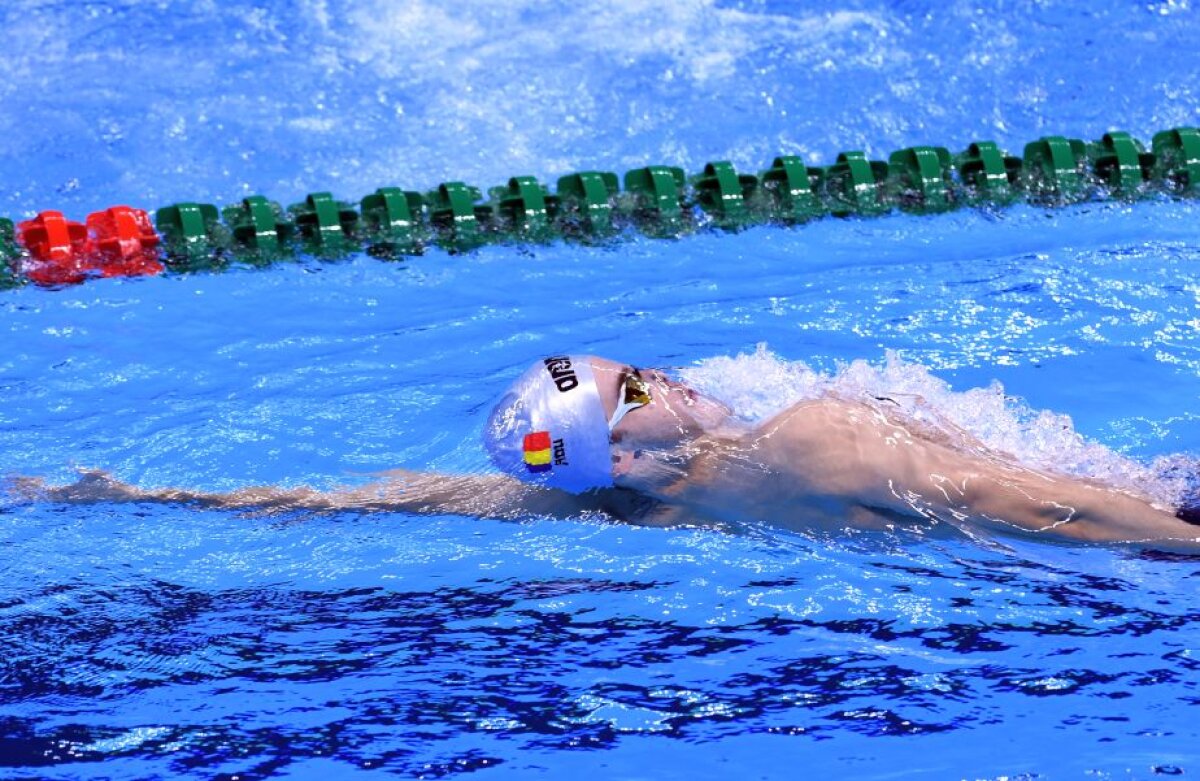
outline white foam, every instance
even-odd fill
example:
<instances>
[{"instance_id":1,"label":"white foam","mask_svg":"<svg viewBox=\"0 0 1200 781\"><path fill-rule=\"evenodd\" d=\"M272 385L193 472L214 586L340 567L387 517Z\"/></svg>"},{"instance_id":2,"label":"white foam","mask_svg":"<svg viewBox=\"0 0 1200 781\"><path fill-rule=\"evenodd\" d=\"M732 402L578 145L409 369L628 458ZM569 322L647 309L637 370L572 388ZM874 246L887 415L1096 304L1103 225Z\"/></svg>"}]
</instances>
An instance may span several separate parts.
<instances>
[{"instance_id":1,"label":"white foam","mask_svg":"<svg viewBox=\"0 0 1200 781\"><path fill-rule=\"evenodd\" d=\"M709 358L679 372L685 383L726 403L748 422L760 422L799 402L829 396L850 399L886 398L895 401L909 417L946 435L963 448L999 451L1032 468L1100 480L1120 489L1146 494L1162 505L1177 506L1190 491L1198 465L1195 458L1181 454L1157 457L1148 464L1122 455L1098 442L1090 441L1077 432L1069 415L1034 408L1007 394L998 380L986 387L957 392L921 364L906 361L893 351L887 352L882 363L856 360L831 372L816 371L802 361L785 361L761 343L753 354Z\"/></svg>"},{"instance_id":2,"label":"white foam","mask_svg":"<svg viewBox=\"0 0 1200 781\"><path fill-rule=\"evenodd\" d=\"M666 78L681 77L697 82L728 78L767 42L804 41L808 46L792 48L789 57L816 59L823 40L832 35L850 40L858 30L887 31L887 19L881 15L848 11L780 14L751 12L723 7L715 0L696 0L651 4L636 0L622 0L564 5L549 15L531 3L498 4L472 0L449 6L427 0L414 0L401 5L385 0L357 3L337 26L325 25L329 33L342 40L344 57L369 63L396 77L410 77L414 72L439 74L439 78L456 80L513 58L516 52L531 64L557 60L615 62L627 65L646 59L665 58L671 63ZM328 12L315 18L329 20Z\"/></svg>"}]
</instances>

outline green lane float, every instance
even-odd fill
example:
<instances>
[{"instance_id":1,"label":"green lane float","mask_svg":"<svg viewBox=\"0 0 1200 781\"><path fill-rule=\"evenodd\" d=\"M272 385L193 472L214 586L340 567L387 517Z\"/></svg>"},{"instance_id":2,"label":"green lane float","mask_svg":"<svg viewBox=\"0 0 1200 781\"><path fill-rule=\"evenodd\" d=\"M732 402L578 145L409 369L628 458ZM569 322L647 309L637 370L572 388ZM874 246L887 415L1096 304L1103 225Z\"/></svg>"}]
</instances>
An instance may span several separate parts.
<instances>
[{"instance_id":1,"label":"green lane float","mask_svg":"<svg viewBox=\"0 0 1200 781\"><path fill-rule=\"evenodd\" d=\"M751 175L739 175L730 162L726 161L708 162L702 174L692 182L698 206L712 216L717 225L734 230L749 220L749 204L759 185L758 177Z\"/></svg>"},{"instance_id":2,"label":"green lane float","mask_svg":"<svg viewBox=\"0 0 1200 781\"><path fill-rule=\"evenodd\" d=\"M311 246L327 253L335 255L350 251L360 215L353 207L335 200L329 192L319 192L307 195L305 202L289 206L287 212L303 240Z\"/></svg>"},{"instance_id":3,"label":"green lane float","mask_svg":"<svg viewBox=\"0 0 1200 781\"><path fill-rule=\"evenodd\" d=\"M681 167L649 166L627 172L624 181L630 218L648 235L659 237L678 235L685 227L685 199L686 175Z\"/></svg>"},{"instance_id":4,"label":"green lane float","mask_svg":"<svg viewBox=\"0 0 1200 781\"><path fill-rule=\"evenodd\" d=\"M219 265L224 255L223 251L229 242L227 229L221 224L218 210L214 205L186 202L160 208L155 213L155 226L163 240L166 262L170 267L180 270L196 270Z\"/></svg>"},{"instance_id":5,"label":"green lane float","mask_svg":"<svg viewBox=\"0 0 1200 781\"><path fill-rule=\"evenodd\" d=\"M787 223L803 222L827 214L828 210L820 195L824 192L825 168L806 166L798 156L782 156L774 159L771 168L760 173L761 191L768 213Z\"/></svg>"},{"instance_id":6,"label":"green lane float","mask_svg":"<svg viewBox=\"0 0 1200 781\"><path fill-rule=\"evenodd\" d=\"M826 170L825 179L826 193L831 212L837 216L848 216L855 214L866 216L879 215L889 210L891 205L885 196L884 184L888 174L887 164L881 161L870 161L862 151L848 151L839 154L836 162Z\"/></svg>"},{"instance_id":7,"label":"green lane float","mask_svg":"<svg viewBox=\"0 0 1200 781\"><path fill-rule=\"evenodd\" d=\"M419 193L407 191L394 187L383 187L362 199L360 206L362 216L363 238L368 247L368 251L378 256L391 257L400 254L416 254L420 252L419 218L425 202Z\"/></svg>"},{"instance_id":8,"label":"green lane float","mask_svg":"<svg viewBox=\"0 0 1200 781\"><path fill-rule=\"evenodd\" d=\"M1047 136L1026 145L1023 157L1026 173L1026 188L1031 198L1037 202L1053 202L1064 203L1082 200L1086 197L1084 169L1086 146L1082 141L1058 136Z\"/></svg>"},{"instance_id":9,"label":"green lane float","mask_svg":"<svg viewBox=\"0 0 1200 781\"><path fill-rule=\"evenodd\" d=\"M438 230L443 243L451 250L464 250L471 249L483 243L485 229L491 225L493 212L491 205L478 205L482 195L479 189L457 181L440 184L438 188L425 196L430 224Z\"/></svg>"},{"instance_id":10,"label":"green lane float","mask_svg":"<svg viewBox=\"0 0 1200 781\"><path fill-rule=\"evenodd\" d=\"M292 238L295 233L295 224L278 204L261 195L252 195L244 199L240 204L228 207L222 210L223 219L230 227L235 250L243 257L253 261L265 262L289 253Z\"/></svg>"},{"instance_id":11,"label":"green lane float","mask_svg":"<svg viewBox=\"0 0 1200 781\"><path fill-rule=\"evenodd\" d=\"M915 214L933 214L965 207L998 207L1024 200L1045 207L1091 200L1200 196L1200 129L1181 126L1155 134L1149 147L1126 132L1110 131L1092 143L1051 134L1026 145L1021 156L1008 155L993 141L977 140L955 155L943 146L916 146L890 153L885 163L856 150L842 152L830 166L811 166L797 156L778 156L758 174L740 172L727 160L712 161L691 178L681 168L654 164L624 173L589 170L558 177L554 191L531 175L520 175L486 191L460 181L443 182L425 195L393 185L381 187L354 204L336 199L330 192L315 192L287 209L259 194L222 209L207 203L181 202L155 210L152 226L147 212L118 205L76 222L51 209L18 224L0 217L0 289L31 283L54 287L103 276L131 276L219 269L234 263L263 265L301 255L333 259L360 251L391 260L420 254L430 245L461 253L490 243L603 242L635 230L652 237L676 237L703 228L734 230L761 224L799 224L826 217L870 217L898 210Z\"/></svg>"},{"instance_id":12,"label":"green lane float","mask_svg":"<svg viewBox=\"0 0 1200 781\"><path fill-rule=\"evenodd\" d=\"M613 216L614 202L618 192L618 179L615 173L609 172L585 171L558 178L557 186L560 208L560 227L565 237L588 235L604 237L610 234L614 228Z\"/></svg>"},{"instance_id":13,"label":"green lane float","mask_svg":"<svg viewBox=\"0 0 1200 781\"><path fill-rule=\"evenodd\" d=\"M943 147L930 147L925 146L905 149L890 154L888 164L889 200L897 204L902 210L920 213L947 211L954 208L954 183L952 178L950 153Z\"/></svg>"},{"instance_id":14,"label":"green lane float","mask_svg":"<svg viewBox=\"0 0 1200 781\"><path fill-rule=\"evenodd\" d=\"M17 271L16 265L20 258L20 250L16 242L13 222L6 218L0 218L0 289L12 287L20 284L20 278Z\"/></svg>"},{"instance_id":15,"label":"green lane float","mask_svg":"<svg viewBox=\"0 0 1200 781\"><path fill-rule=\"evenodd\" d=\"M972 206L988 204L1005 205L1017 199L1023 189L1021 180L1023 161L1017 157L1004 155L993 141L973 142L967 150L956 158L955 165L961 190L960 202Z\"/></svg>"},{"instance_id":16,"label":"green lane float","mask_svg":"<svg viewBox=\"0 0 1200 781\"><path fill-rule=\"evenodd\" d=\"M1143 144L1124 132L1111 132L1104 135L1100 141L1087 147L1092 170L1098 180L1119 197L1133 197L1144 191L1142 187L1151 180L1153 174L1154 156L1145 152Z\"/></svg>"},{"instance_id":17,"label":"green lane float","mask_svg":"<svg viewBox=\"0 0 1200 781\"><path fill-rule=\"evenodd\" d=\"M1200 132L1195 128L1178 128L1172 130L1160 132L1153 137L1152 152L1155 158L1154 178L1172 192L1194 196L1200 193Z\"/></svg>"}]
</instances>

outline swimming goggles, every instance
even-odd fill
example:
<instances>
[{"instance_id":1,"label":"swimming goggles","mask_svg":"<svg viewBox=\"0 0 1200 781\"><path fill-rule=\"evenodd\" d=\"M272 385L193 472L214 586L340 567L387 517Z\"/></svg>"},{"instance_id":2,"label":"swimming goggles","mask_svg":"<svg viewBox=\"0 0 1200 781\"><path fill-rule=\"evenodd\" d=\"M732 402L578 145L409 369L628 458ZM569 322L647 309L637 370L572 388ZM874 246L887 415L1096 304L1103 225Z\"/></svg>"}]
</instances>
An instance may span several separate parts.
<instances>
[{"instance_id":1,"label":"swimming goggles","mask_svg":"<svg viewBox=\"0 0 1200 781\"><path fill-rule=\"evenodd\" d=\"M649 387L636 368L631 368L625 375L622 385L620 398L608 425L610 434L620 422L629 412L650 404L652 399L650 394Z\"/></svg>"}]
</instances>

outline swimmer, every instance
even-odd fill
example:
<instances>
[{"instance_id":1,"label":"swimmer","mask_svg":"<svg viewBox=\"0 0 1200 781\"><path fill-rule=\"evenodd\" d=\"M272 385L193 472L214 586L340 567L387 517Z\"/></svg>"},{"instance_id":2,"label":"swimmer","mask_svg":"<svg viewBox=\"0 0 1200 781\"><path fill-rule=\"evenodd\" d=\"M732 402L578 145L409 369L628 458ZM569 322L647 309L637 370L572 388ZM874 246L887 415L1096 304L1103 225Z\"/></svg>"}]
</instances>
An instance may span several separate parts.
<instances>
[{"instance_id":1,"label":"swimmer","mask_svg":"<svg viewBox=\"0 0 1200 781\"><path fill-rule=\"evenodd\" d=\"M962 434L953 437L906 418L883 399L851 400L830 396L797 404L758 425L746 424L724 405L653 369L642 369L598 357L577 355L540 360L519 378L495 407L484 429L485 446L500 474L458 475L396 470L367 485L327 491L262 487L219 493L137 488L93 471L73 485L50 487L35 479L20 479L18 487L29 497L58 502L154 502L261 511L398 511L493 518L602 516L643 525L768 523L798 529L887 529L944 523L975 537L1001 533L1100 543L1143 543L1186 550L1200 549L1200 529L1183 509L1158 506L1149 498L1087 479L1035 470Z\"/></svg>"}]
</instances>

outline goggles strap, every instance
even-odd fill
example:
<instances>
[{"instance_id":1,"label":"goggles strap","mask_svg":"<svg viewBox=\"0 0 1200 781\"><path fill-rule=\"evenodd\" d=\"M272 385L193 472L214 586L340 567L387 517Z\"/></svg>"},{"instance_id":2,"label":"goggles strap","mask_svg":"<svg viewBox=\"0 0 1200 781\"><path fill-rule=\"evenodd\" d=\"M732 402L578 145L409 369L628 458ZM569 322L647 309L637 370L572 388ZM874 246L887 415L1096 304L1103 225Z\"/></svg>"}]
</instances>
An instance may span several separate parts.
<instances>
[{"instance_id":1,"label":"goggles strap","mask_svg":"<svg viewBox=\"0 0 1200 781\"><path fill-rule=\"evenodd\" d=\"M631 411L646 405L641 403L631 402L622 402L615 410L613 415L609 423L609 432L611 433L624 417Z\"/></svg>"}]
</instances>

